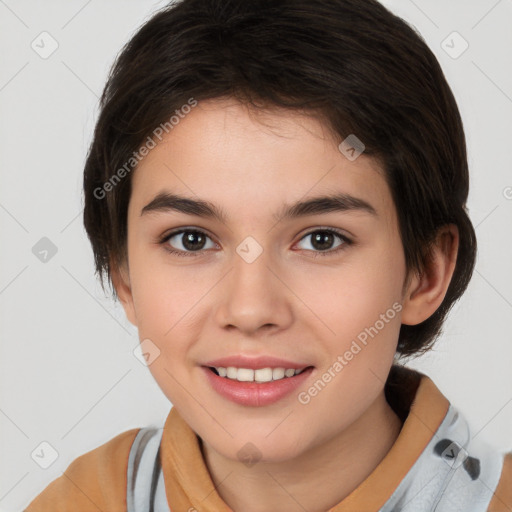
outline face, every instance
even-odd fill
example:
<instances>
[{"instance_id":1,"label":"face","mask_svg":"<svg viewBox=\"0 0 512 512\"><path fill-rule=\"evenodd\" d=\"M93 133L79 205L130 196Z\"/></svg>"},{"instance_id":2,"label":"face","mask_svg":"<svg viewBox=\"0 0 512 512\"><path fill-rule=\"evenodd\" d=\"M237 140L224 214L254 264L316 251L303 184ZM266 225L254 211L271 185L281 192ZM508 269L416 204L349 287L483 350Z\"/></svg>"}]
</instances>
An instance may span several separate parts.
<instances>
[{"instance_id":1,"label":"face","mask_svg":"<svg viewBox=\"0 0 512 512\"><path fill-rule=\"evenodd\" d=\"M380 395L394 357L401 321L402 286L405 278L405 263L393 200L378 163L363 154L352 161L339 150L338 143L319 120L287 111L252 112L234 100L218 99L198 103L141 162L134 173L128 216L127 265L123 267L118 291L130 321L139 327L139 336L155 359L148 366L161 389L196 433L218 453L235 461L238 451L248 442L256 446L264 460L276 462L295 458L336 435L356 421ZM291 207L320 197L342 199L312 203L309 207ZM279 368L304 371L287 378Z\"/></svg>"}]
</instances>

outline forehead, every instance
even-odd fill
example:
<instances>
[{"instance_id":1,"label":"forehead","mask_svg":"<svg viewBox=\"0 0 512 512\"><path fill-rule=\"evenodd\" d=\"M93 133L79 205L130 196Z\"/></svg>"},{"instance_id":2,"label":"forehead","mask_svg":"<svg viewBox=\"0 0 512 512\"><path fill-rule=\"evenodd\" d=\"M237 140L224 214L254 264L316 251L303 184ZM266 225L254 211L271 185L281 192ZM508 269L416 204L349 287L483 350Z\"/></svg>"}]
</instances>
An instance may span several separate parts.
<instances>
[{"instance_id":1,"label":"forehead","mask_svg":"<svg viewBox=\"0 0 512 512\"><path fill-rule=\"evenodd\" d=\"M339 148L339 142L323 122L312 116L285 109L255 110L230 98L203 101L180 116L172 127L138 165L132 179L132 200L139 209L158 194L165 191L208 200L235 214L254 215L249 206L260 207L259 215L272 214L285 203L292 203L300 199L321 195L342 193L363 199L383 214L393 206L389 190L379 163L363 154L351 162Z\"/></svg>"}]
</instances>

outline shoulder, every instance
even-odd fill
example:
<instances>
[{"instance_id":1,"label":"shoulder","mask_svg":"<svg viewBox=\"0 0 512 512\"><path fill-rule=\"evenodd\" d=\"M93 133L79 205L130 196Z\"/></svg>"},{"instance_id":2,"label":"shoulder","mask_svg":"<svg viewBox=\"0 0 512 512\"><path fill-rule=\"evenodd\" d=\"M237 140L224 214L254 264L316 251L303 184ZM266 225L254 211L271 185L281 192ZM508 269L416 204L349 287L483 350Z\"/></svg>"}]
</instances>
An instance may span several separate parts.
<instances>
[{"instance_id":1,"label":"shoulder","mask_svg":"<svg viewBox=\"0 0 512 512\"><path fill-rule=\"evenodd\" d=\"M503 467L499 481L489 505L488 512L508 512L512 510L512 452L504 454Z\"/></svg>"},{"instance_id":2,"label":"shoulder","mask_svg":"<svg viewBox=\"0 0 512 512\"><path fill-rule=\"evenodd\" d=\"M52 482L30 503L24 512L58 512L72 510L107 510L111 512L120 512L126 510L127 467L130 450L134 440L141 429L135 428L122 433L94 449L76 458L68 467L61 476Z\"/></svg>"}]
</instances>

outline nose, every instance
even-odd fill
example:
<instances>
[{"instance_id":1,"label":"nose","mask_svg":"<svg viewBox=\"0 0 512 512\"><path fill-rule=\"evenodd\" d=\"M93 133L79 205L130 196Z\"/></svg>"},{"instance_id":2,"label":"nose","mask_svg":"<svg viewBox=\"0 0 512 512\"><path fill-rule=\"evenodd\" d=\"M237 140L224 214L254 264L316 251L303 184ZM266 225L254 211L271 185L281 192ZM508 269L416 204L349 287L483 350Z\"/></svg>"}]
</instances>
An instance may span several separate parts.
<instances>
[{"instance_id":1,"label":"nose","mask_svg":"<svg viewBox=\"0 0 512 512\"><path fill-rule=\"evenodd\" d=\"M293 320L292 302L293 296L291 289L287 286L285 273L279 265L272 261L268 252L264 250L254 258L254 248L249 247L249 252L243 253L243 246L238 248L237 253L233 256L231 269L224 278L221 287L216 313L216 320L219 326L226 329L236 329L247 336L251 336L258 332L271 330L278 331L288 328Z\"/></svg>"}]
</instances>

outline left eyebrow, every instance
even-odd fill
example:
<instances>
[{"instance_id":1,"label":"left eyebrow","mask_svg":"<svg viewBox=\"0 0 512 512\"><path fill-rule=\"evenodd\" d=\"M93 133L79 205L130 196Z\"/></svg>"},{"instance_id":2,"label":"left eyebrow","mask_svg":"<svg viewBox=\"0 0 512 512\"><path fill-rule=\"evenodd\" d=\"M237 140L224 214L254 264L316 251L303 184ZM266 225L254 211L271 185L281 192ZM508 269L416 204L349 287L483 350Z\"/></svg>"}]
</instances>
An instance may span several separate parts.
<instances>
[{"instance_id":1,"label":"left eyebrow","mask_svg":"<svg viewBox=\"0 0 512 512\"><path fill-rule=\"evenodd\" d=\"M378 215L376 210L371 204L364 200L345 193L341 193L328 196L322 196L310 198L304 201L299 201L289 205L284 205L280 213L273 216L277 220L284 220L290 218L296 218L311 215L315 215L334 212L350 212L355 211L367 213L377 217Z\"/></svg>"},{"instance_id":2,"label":"left eyebrow","mask_svg":"<svg viewBox=\"0 0 512 512\"><path fill-rule=\"evenodd\" d=\"M298 201L290 205L285 204L279 213L273 214L274 220L282 220L326 213L337 212L350 212L355 211L368 213L374 216L378 216L374 207L366 201L348 194L341 193L336 195L314 197L303 201ZM161 212L172 211L207 218L213 218L226 224L226 217L221 208L212 203L199 199L195 199L167 192L161 192L142 209L141 216L150 212L163 211Z\"/></svg>"}]
</instances>

